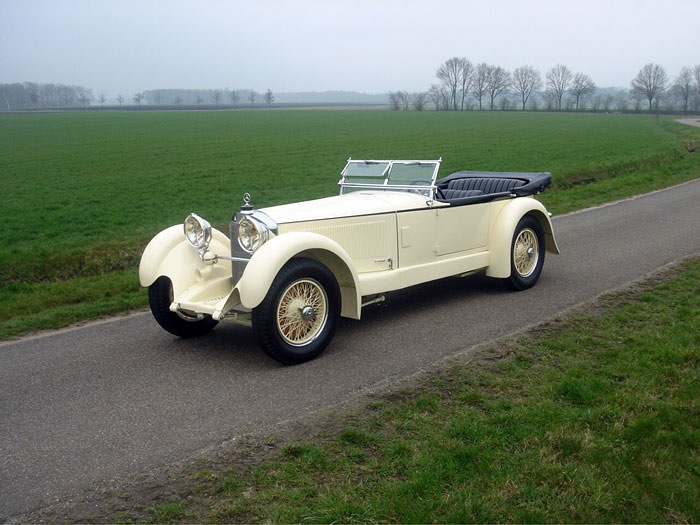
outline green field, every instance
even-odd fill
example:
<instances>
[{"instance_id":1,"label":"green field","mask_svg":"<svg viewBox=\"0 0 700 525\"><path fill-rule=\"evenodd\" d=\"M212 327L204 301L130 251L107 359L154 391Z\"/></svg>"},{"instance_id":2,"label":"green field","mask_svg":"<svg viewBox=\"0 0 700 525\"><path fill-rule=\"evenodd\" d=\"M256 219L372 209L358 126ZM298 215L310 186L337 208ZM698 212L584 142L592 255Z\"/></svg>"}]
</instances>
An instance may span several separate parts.
<instances>
[{"instance_id":1,"label":"green field","mask_svg":"<svg viewBox=\"0 0 700 525\"><path fill-rule=\"evenodd\" d=\"M700 131L649 115L477 113L471 112L289 111L117 112L0 115L0 180L3 188L2 215L6 225L0 234L0 338L145 306L145 292L138 287L136 269L140 253L148 240L162 228L179 222L193 210L224 230L244 191L250 192L257 207L335 194L339 172L347 158L443 158L442 175L461 169L509 171L552 171L555 185L541 197L555 215L700 176L700 156L688 152L700 144Z\"/></svg>"}]
</instances>

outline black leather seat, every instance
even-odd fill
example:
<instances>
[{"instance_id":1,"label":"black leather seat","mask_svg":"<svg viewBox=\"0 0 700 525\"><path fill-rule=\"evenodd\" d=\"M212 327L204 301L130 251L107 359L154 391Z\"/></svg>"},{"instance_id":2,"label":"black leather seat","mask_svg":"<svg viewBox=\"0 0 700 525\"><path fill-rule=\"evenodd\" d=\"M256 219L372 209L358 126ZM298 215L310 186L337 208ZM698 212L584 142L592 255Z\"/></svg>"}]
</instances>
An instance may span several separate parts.
<instances>
[{"instance_id":1,"label":"black leather seat","mask_svg":"<svg viewBox=\"0 0 700 525\"><path fill-rule=\"evenodd\" d=\"M442 198L445 200L451 200L482 195L483 195L483 191L479 190L471 190L453 189L448 187L447 189L441 189Z\"/></svg>"},{"instance_id":2,"label":"black leather seat","mask_svg":"<svg viewBox=\"0 0 700 525\"><path fill-rule=\"evenodd\" d=\"M499 193L507 192L516 187L523 185L524 181L518 179L506 178L475 177L471 178L460 178L449 181L447 190L470 191L480 191L484 194Z\"/></svg>"}]
</instances>

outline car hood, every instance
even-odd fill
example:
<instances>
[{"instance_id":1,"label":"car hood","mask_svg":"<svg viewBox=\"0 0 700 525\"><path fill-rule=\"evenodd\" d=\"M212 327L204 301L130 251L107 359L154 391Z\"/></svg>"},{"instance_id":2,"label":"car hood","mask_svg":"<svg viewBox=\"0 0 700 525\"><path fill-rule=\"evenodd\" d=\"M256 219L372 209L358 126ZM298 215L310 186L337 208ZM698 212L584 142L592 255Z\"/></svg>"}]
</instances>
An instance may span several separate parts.
<instances>
[{"instance_id":1,"label":"car hood","mask_svg":"<svg viewBox=\"0 0 700 525\"><path fill-rule=\"evenodd\" d=\"M289 204L264 208L260 210L279 224L320 220L354 216L361 216L409 210L427 208L430 202L428 198L420 194L405 192L379 191L357 191L343 195Z\"/></svg>"}]
</instances>

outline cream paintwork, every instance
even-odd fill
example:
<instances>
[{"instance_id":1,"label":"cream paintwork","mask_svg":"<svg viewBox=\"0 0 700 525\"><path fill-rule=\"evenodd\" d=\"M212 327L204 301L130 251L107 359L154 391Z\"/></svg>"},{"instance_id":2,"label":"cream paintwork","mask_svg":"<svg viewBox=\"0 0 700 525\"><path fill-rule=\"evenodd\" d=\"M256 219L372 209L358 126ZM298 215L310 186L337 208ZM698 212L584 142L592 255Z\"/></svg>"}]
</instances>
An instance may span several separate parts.
<instances>
[{"instance_id":1,"label":"cream paintwork","mask_svg":"<svg viewBox=\"0 0 700 525\"><path fill-rule=\"evenodd\" d=\"M491 240L489 247L489 263L486 269L486 276L501 278L508 278L511 273L511 258L510 253L514 230L521 218L528 213L533 214L541 224L545 235L545 250L559 255L559 249L554 236L552 224L544 205L532 197L523 197L500 202L505 203L499 213L495 214L492 223L490 236Z\"/></svg>"},{"instance_id":2,"label":"cream paintwork","mask_svg":"<svg viewBox=\"0 0 700 525\"><path fill-rule=\"evenodd\" d=\"M139 271L140 284L146 288L155 282L157 278L164 275L169 277L172 282L174 295L178 296L197 283L208 282L218 278L231 276L230 263L225 262L212 265L204 263L197 254L196 250L185 241L182 225L174 225L162 231L151 240L145 249L140 262ZM217 254L230 255L230 243L228 237L219 230L212 229L212 241L210 245L210 252ZM229 292L231 285L229 281Z\"/></svg>"},{"instance_id":3,"label":"cream paintwork","mask_svg":"<svg viewBox=\"0 0 700 525\"><path fill-rule=\"evenodd\" d=\"M359 289L359 280L352 259L341 246L330 238L313 232L290 232L275 237L259 248L253 255L247 265L242 277L236 285L233 295L239 297L242 305L246 308L254 308L262 302L279 270L293 257L300 256L315 259L326 265L334 274L341 290L342 302L341 316L359 319L361 295L357 293ZM226 309L218 315L226 315Z\"/></svg>"},{"instance_id":4,"label":"cream paintwork","mask_svg":"<svg viewBox=\"0 0 700 525\"><path fill-rule=\"evenodd\" d=\"M234 308L249 312L263 301L275 277L286 262L295 257L308 257L320 261L332 271L341 289L342 303L341 316L360 319L362 297L381 293L449 276L483 270L491 277L508 277L510 273L510 251L513 233L518 221L529 212L535 215L545 231L547 251L558 253L551 222L543 204L532 198L503 199L479 204L451 207L444 203L428 201L426 197L414 193L361 191L337 197L261 209L278 223L278 233L252 255L238 284L232 282L230 262L220 258L215 264L204 263L184 239L181 225L171 227L158 234L145 249L139 272L141 284L148 287L161 275L167 275L173 282L174 301L171 308L212 315L214 319L235 318ZM230 241L221 231L214 230L210 253L227 257L230 253Z\"/></svg>"},{"instance_id":5,"label":"cream paintwork","mask_svg":"<svg viewBox=\"0 0 700 525\"><path fill-rule=\"evenodd\" d=\"M260 209L271 217L279 224L287 224L327 220L348 217L357 217L367 215L373 215L390 212L416 209L425 210L430 206L427 197L416 193L383 191L361 190L342 195ZM444 203L433 201L433 206L449 206Z\"/></svg>"}]
</instances>

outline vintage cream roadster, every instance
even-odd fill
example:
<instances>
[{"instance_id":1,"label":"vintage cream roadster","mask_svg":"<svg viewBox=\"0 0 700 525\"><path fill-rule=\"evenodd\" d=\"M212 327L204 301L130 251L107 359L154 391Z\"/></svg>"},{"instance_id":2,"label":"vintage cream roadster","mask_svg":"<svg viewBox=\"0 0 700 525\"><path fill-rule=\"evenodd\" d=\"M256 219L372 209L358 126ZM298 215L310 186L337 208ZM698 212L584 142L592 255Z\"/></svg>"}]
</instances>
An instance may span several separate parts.
<instances>
[{"instance_id":1,"label":"vintage cream roadster","mask_svg":"<svg viewBox=\"0 0 700 525\"><path fill-rule=\"evenodd\" d=\"M559 253L548 211L533 195L544 190L552 182L550 173L457 172L438 180L440 160L349 160L341 174L339 196L258 209L253 208L249 194L231 222L229 237L193 213L180 225L173 226L157 234L144 250L139 269L141 286L148 287L150 308L157 322L167 331L183 338L207 334L219 321L227 320L252 326L262 350L283 364L297 364L317 357L332 340L339 316L360 319L363 306L383 300L386 292L450 276L464 276L477 272L502 279L516 291L532 287L541 275L546 251Z\"/></svg>"}]
</instances>

